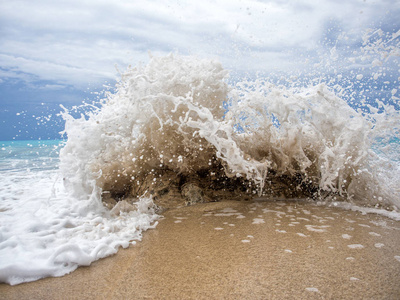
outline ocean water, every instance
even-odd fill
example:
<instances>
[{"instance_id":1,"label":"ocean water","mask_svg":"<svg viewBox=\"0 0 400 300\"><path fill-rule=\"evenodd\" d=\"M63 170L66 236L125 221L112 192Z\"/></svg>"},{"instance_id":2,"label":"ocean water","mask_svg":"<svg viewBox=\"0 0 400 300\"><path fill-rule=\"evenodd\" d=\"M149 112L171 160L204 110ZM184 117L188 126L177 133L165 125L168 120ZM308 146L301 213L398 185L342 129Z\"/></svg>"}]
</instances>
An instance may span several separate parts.
<instances>
[{"instance_id":1,"label":"ocean water","mask_svg":"<svg viewBox=\"0 0 400 300\"><path fill-rule=\"evenodd\" d=\"M399 220L400 196L399 138L400 124L398 93L400 77L398 56L400 32L369 31L362 39L364 44L354 54L351 64L338 63L338 53L335 46L328 57L321 57L321 64L302 76L258 76L232 79L219 61L187 56L171 55L151 58L148 64L130 68L122 74L115 90L89 109L87 105L81 107L81 118L65 107L63 113L66 141L2 142L0 156L0 281L16 284L50 276L61 276L103 257L116 253L118 249L140 240L143 231L156 226L158 217L153 206L151 192L139 189L146 181L156 185L167 171L182 178L223 181L215 186L221 190L240 187L246 195L273 199L291 196L313 199L318 204L333 205L369 213L378 213ZM110 211L101 202L105 192L117 199L136 198L137 202L129 204L123 201ZM286 195L275 187L284 185Z\"/></svg>"}]
</instances>

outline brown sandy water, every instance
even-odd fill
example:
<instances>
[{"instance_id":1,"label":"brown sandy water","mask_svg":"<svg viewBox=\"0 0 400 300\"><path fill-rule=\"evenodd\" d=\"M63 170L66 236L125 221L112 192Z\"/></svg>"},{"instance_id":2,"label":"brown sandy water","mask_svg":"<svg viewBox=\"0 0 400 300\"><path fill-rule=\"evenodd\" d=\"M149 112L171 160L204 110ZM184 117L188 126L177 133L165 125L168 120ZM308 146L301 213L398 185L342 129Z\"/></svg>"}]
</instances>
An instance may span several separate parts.
<instances>
[{"instance_id":1,"label":"brown sandy water","mask_svg":"<svg viewBox=\"0 0 400 300\"><path fill-rule=\"evenodd\" d=\"M121 250L114 256L95 262L89 267L82 267L70 274L59 278L49 278L15 286L0 284L0 299L7 299L400 299L400 222L372 214L366 215L356 212L316 205L301 201L259 201L249 202L225 201L225 202L201 204L169 210L163 213L164 217L156 228L145 233L142 242L125 250Z\"/></svg>"}]
</instances>

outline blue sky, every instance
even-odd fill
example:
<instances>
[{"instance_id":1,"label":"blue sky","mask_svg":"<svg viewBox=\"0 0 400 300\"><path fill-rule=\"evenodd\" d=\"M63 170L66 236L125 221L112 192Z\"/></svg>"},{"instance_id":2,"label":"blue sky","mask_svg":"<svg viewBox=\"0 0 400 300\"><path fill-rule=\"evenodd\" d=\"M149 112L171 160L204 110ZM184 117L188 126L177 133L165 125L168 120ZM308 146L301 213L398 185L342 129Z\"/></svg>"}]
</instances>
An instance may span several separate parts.
<instances>
[{"instance_id":1,"label":"blue sky","mask_svg":"<svg viewBox=\"0 0 400 300\"><path fill-rule=\"evenodd\" d=\"M225 68L239 72L291 72L313 68L320 58L317 53L328 53L335 44L339 35L345 33L349 36L360 36L368 28L380 28L386 31L400 30L400 1L347 0L315 1L311 0L297 1L276 0L272 1L129 1L71 0L67 1L47 0L0 0L0 140L20 139L55 138L62 125L54 116L59 110L59 104L69 107L97 98L96 91L102 90L104 85L113 85L118 75L117 68L123 71L130 65L149 61L148 51L155 55L165 55L171 52L221 60ZM349 41L344 52L348 53L361 45ZM338 64L352 64L342 57ZM39 116L52 116L48 121Z\"/></svg>"}]
</instances>

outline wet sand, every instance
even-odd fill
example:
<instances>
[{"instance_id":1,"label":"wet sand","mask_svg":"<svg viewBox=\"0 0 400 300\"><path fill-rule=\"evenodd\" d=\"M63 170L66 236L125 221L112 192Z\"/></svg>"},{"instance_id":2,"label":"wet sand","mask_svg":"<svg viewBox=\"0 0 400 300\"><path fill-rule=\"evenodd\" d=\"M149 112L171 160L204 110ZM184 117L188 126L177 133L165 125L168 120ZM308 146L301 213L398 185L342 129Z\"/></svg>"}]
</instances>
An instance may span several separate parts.
<instances>
[{"instance_id":1,"label":"wet sand","mask_svg":"<svg viewBox=\"0 0 400 300\"><path fill-rule=\"evenodd\" d=\"M400 299L400 223L377 215L363 215L358 212L347 211L337 208L320 207L301 201L268 201L242 202L226 201L226 202L202 204L166 211L156 229L145 232L142 242L125 250L121 250L114 256L95 262L89 267L81 267L71 274L58 278L47 278L34 282L11 286L0 283L0 299L7 299Z\"/></svg>"}]
</instances>

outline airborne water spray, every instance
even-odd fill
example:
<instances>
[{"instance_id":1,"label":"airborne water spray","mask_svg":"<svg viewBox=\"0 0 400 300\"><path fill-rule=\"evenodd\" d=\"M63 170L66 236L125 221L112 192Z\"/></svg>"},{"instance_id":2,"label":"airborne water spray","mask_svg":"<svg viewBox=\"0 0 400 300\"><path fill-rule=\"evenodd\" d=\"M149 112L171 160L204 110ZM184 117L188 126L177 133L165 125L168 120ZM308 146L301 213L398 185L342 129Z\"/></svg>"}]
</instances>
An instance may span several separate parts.
<instances>
[{"instance_id":1,"label":"airborne water spray","mask_svg":"<svg viewBox=\"0 0 400 300\"><path fill-rule=\"evenodd\" d=\"M66 184L79 197L95 193L97 199L101 192L111 195L112 200L131 199L145 195L153 195L157 199L177 200L181 195L185 196L184 184L193 183L191 188L199 201L212 201L239 195L243 197L257 194L267 197L318 197L322 195L338 195L345 198L370 203L398 204L398 197L385 190L371 164L376 156L371 150L376 128L385 123L376 116L353 108L346 101L335 95L334 90L323 83L299 87L288 87L274 84L269 80L244 80L231 87L227 82L228 72L216 61L170 55L165 57L151 59L148 65L129 69L122 75L115 92L101 102L101 107L76 120L65 113L68 142L61 154L61 166ZM388 109L388 115L392 125L397 111ZM168 206L168 201L160 201L163 205Z\"/></svg>"}]
</instances>

